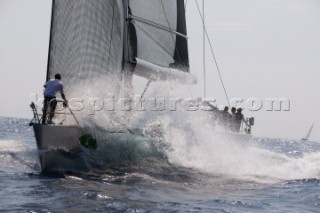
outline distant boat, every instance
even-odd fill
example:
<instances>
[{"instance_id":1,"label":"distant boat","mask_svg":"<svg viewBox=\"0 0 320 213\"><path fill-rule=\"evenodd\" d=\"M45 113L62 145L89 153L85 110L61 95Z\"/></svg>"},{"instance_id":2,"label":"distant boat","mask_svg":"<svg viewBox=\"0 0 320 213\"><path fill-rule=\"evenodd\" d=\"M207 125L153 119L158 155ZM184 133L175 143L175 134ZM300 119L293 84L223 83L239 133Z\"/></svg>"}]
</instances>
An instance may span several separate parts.
<instances>
[{"instance_id":1,"label":"distant boat","mask_svg":"<svg viewBox=\"0 0 320 213\"><path fill-rule=\"evenodd\" d=\"M304 138L300 139L303 141L308 141L310 137L314 127L314 123L309 130L307 134Z\"/></svg>"}]
</instances>

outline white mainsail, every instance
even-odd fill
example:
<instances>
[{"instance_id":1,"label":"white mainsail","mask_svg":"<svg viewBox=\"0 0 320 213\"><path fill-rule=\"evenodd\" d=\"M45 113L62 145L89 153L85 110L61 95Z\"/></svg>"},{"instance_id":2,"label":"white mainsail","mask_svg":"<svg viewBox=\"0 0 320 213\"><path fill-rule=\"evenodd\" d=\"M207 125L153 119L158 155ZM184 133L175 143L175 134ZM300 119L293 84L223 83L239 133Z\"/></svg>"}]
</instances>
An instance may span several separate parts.
<instances>
[{"instance_id":1,"label":"white mainsail","mask_svg":"<svg viewBox=\"0 0 320 213\"><path fill-rule=\"evenodd\" d=\"M105 82L105 86L101 83L100 87L107 86L110 82L114 82L115 91L117 91L120 84L118 83L121 79L123 63L123 29L125 18L122 6L122 0L97 0L93 1L81 0L53 0L52 9L51 31L49 53L47 79L52 78L56 72L61 73L65 88L66 94L70 94L70 91L77 89L81 85L93 85L98 78L99 82ZM111 77L115 81L109 81Z\"/></svg>"},{"instance_id":2,"label":"white mainsail","mask_svg":"<svg viewBox=\"0 0 320 213\"><path fill-rule=\"evenodd\" d=\"M109 92L116 93L121 85L124 72L128 72L125 64L130 64L132 74L136 73L146 78L152 75L148 72L153 72L151 80L164 79L163 76L168 76L167 80L171 80L168 72L160 73L169 70L180 73L189 73L189 63L184 0L97 0L93 1L81 0L53 0L52 11L51 31L47 77L48 79L58 72L62 75L67 95L69 91L76 90L81 85L94 85L97 81L102 82L99 88L107 86L110 91L110 81L114 90ZM154 78L154 69L140 69L135 72L136 65L133 61L144 61L153 66L161 67L158 78ZM184 78L191 83L197 82L188 80L189 74Z\"/></svg>"}]
</instances>

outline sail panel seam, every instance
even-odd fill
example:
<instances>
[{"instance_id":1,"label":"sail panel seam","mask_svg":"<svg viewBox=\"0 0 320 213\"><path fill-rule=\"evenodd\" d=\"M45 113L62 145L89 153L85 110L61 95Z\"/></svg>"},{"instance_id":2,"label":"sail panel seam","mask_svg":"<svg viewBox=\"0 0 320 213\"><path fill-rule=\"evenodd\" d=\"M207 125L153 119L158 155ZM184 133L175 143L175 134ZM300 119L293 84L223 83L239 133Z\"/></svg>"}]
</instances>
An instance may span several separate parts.
<instances>
[{"instance_id":1,"label":"sail panel seam","mask_svg":"<svg viewBox=\"0 0 320 213\"><path fill-rule=\"evenodd\" d=\"M115 0L113 2L113 12L112 19L111 34L110 45L109 43L110 47L109 48L108 63L108 67L110 67L110 57L112 46L113 33L114 21L114 14L115 16L114 12L115 8L114 9L115 4Z\"/></svg>"},{"instance_id":2,"label":"sail panel seam","mask_svg":"<svg viewBox=\"0 0 320 213\"><path fill-rule=\"evenodd\" d=\"M188 36L171 29L161 25L145 19L129 14L129 18L135 20L139 22L147 25L152 26L159 29L164 30L171 33L175 34L181 37L186 39L187 41L188 37Z\"/></svg>"}]
</instances>

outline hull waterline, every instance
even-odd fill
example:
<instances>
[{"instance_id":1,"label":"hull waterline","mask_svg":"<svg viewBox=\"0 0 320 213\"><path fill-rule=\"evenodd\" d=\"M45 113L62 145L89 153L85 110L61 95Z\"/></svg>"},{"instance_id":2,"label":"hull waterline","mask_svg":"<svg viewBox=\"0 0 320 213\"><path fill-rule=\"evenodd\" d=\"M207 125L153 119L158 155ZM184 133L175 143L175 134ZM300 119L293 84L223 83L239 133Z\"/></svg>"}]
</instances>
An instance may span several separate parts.
<instances>
[{"instance_id":1,"label":"hull waterline","mask_svg":"<svg viewBox=\"0 0 320 213\"><path fill-rule=\"evenodd\" d=\"M33 127L35 135L39 156L41 169L43 173L61 172L70 171L79 172L88 171L87 167L84 161L79 154L80 154L81 150L79 139L81 136L81 129L76 126L60 126L48 125L35 124Z\"/></svg>"}]
</instances>

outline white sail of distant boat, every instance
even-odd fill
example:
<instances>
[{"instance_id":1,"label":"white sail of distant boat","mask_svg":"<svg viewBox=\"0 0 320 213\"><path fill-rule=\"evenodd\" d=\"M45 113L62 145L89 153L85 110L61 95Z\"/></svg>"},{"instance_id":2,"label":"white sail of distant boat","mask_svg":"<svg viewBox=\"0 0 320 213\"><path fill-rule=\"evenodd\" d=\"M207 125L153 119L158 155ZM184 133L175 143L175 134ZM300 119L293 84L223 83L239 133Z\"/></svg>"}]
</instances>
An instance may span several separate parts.
<instances>
[{"instance_id":1,"label":"white sail of distant boat","mask_svg":"<svg viewBox=\"0 0 320 213\"><path fill-rule=\"evenodd\" d=\"M308 141L312 133L314 127L314 123L313 123L309 130L307 134L304 138L300 139L303 141Z\"/></svg>"}]
</instances>

